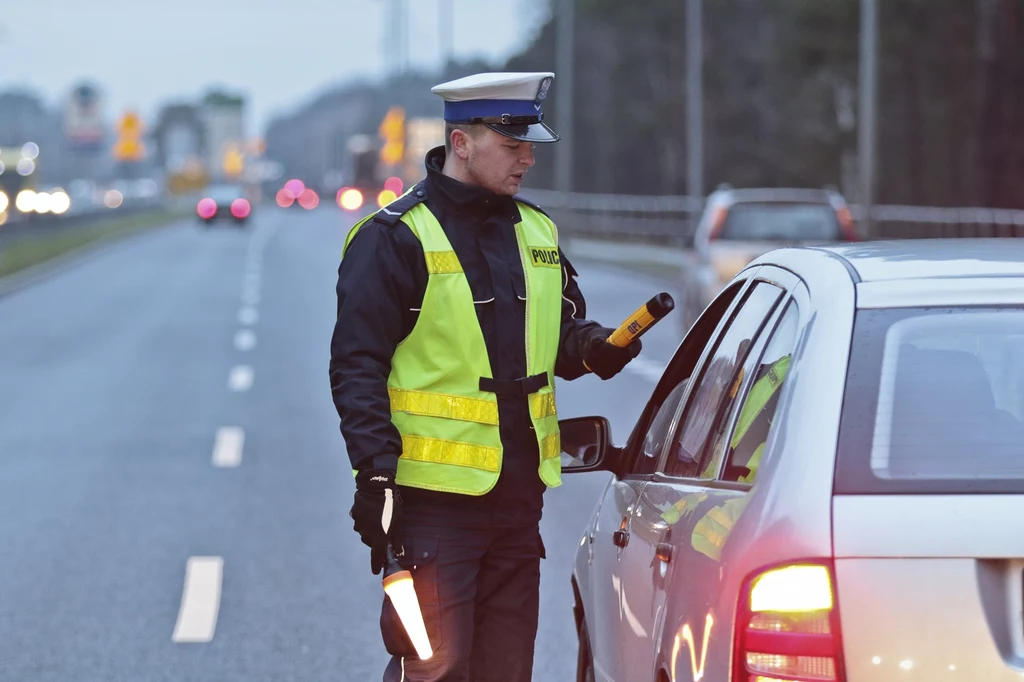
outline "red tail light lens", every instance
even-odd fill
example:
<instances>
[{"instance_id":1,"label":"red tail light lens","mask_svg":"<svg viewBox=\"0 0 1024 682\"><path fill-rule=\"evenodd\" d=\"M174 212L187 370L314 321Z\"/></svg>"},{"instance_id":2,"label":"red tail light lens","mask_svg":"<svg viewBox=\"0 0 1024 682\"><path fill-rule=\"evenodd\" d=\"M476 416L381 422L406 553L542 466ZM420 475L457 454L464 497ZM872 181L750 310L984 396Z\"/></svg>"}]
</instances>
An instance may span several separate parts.
<instances>
[{"instance_id":1,"label":"red tail light lens","mask_svg":"<svg viewBox=\"0 0 1024 682\"><path fill-rule=\"evenodd\" d=\"M723 207L719 207L713 212L711 228L709 234L709 240L717 239L720 233L728 213L727 209Z\"/></svg>"},{"instance_id":2,"label":"red tail light lens","mask_svg":"<svg viewBox=\"0 0 1024 682\"><path fill-rule=\"evenodd\" d=\"M836 209L837 218L840 222L844 238L848 241L859 241L859 237L857 233L855 224L851 212L846 206Z\"/></svg>"},{"instance_id":3,"label":"red tail light lens","mask_svg":"<svg viewBox=\"0 0 1024 682\"><path fill-rule=\"evenodd\" d=\"M239 198L233 201L230 208L232 215L237 219L244 219L250 214L251 206L247 199Z\"/></svg>"},{"instance_id":4,"label":"red tail light lens","mask_svg":"<svg viewBox=\"0 0 1024 682\"><path fill-rule=\"evenodd\" d=\"M830 565L823 563L802 563L768 569L749 580L741 596L736 626L734 673L733 682L843 682L838 612L834 596L834 581Z\"/></svg>"},{"instance_id":5,"label":"red tail light lens","mask_svg":"<svg viewBox=\"0 0 1024 682\"><path fill-rule=\"evenodd\" d=\"M276 202L280 208L288 208L295 202L295 198L287 189L280 189L276 195Z\"/></svg>"},{"instance_id":6,"label":"red tail light lens","mask_svg":"<svg viewBox=\"0 0 1024 682\"><path fill-rule=\"evenodd\" d=\"M204 219L210 219L217 213L217 203L211 198L206 197L200 200L197 206L197 214Z\"/></svg>"},{"instance_id":7,"label":"red tail light lens","mask_svg":"<svg viewBox=\"0 0 1024 682\"><path fill-rule=\"evenodd\" d=\"M307 210L311 210L317 207L319 203L319 196L313 189L307 188L302 191L298 198L298 201L301 207Z\"/></svg>"}]
</instances>

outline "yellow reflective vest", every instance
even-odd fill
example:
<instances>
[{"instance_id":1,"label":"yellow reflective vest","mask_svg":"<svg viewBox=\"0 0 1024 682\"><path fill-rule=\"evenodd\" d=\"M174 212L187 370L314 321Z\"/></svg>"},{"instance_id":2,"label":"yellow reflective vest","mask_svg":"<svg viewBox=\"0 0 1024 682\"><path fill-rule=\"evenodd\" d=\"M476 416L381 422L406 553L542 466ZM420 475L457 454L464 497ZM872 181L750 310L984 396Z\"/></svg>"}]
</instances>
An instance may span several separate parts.
<instances>
[{"instance_id":1,"label":"yellow reflective vest","mask_svg":"<svg viewBox=\"0 0 1024 682\"><path fill-rule=\"evenodd\" d=\"M418 319L411 332L399 345L393 357L388 387L393 422L401 435L402 447L396 478L399 485L467 495L483 495L495 486L501 471L503 448L499 433L498 400L484 337L478 320L468 279L441 225L424 203L418 203L400 217L422 244L429 279ZM514 225L526 282L526 318L525 341L528 377L518 385L528 397L532 423L539 446L538 476L551 488L561 484L560 443L554 391L554 369L560 337L562 278L556 227L546 215L525 204L519 203L521 221ZM370 215L351 230L345 244L346 248Z\"/></svg>"}]
</instances>

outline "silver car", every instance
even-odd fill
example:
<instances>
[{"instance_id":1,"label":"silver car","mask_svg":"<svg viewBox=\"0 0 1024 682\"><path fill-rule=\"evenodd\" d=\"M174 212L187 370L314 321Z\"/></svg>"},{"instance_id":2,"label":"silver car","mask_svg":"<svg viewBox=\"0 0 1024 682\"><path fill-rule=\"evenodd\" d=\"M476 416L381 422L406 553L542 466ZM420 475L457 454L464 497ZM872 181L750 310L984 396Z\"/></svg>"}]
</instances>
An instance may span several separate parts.
<instances>
[{"instance_id":1,"label":"silver car","mask_svg":"<svg viewBox=\"0 0 1024 682\"><path fill-rule=\"evenodd\" d=\"M757 257L776 248L798 245L818 245L854 241L858 240L857 231L845 199L838 193L829 189L751 188L737 189L723 186L709 196L695 230L691 249L684 250L681 266L682 281L677 323L687 330L696 317L733 277Z\"/></svg>"},{"instance_id":2,"label":"silver car","mask_svg":"<svg viewBox=\"0 0 1024 682\"><path fill-rule=\"evenodd\" d=\"M738 274L703 312L678 349L624 448L613 447L606 419L595 417L562 420L565 472L604 470L614 472L580 541L572 576L580 644L578 680L629 682L816 682L1020 681L1024 672L1024 243L1012 240L924 240L776 250L761 257Z\"/></svg>"}]
</instances>

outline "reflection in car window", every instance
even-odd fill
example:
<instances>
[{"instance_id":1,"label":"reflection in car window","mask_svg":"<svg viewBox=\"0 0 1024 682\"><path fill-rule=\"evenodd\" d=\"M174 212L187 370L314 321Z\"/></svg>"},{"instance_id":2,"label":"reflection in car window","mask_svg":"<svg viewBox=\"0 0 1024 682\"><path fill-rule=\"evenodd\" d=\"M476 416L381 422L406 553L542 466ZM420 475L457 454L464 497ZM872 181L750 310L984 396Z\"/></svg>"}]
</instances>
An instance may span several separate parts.
<instances>
[{"instance_id":1,"label":"reflection in car window","mask_svg":"<svg viewBox=\"0 0 1024 682\"><path fill-rule=\"evenodd\" d=\"M735 398L740 379L739 366L759 329L771 312L781 292L780 288L760 281L751 291L731 321L715 351L705 367L690 401L682 427L673 441L666 467L666 474L682 477L696 477L704 473L713 477L717 472L708 471L710 453L707 445L709 436L718 416L723 413Z\"/></svg>"},{"instance_id":2,"label":"reflection in car window","mask_svg":"<svg viewBox=\"0 0 1024 682\"><path fill-rule=\"evenodd\" d=\"M978 478L1024 478L1024 460L1021 456L1024 437L1020 392L1024 371L1024 314L1017 312L972 312L967 313L913 317L894 323L887 332L882 363L877 412L870 463L873 473L880 478L968 480Z\"/></svg>"},{"instance_id":3,"label":"reflection in car window","mask_svg":"<svg viewBox=\"0 0 1024 682\"><path fill-rule=\"evenodd\" d=\"M799 316L795 303L790 303L756 366L747 369L754 372L749 390L740 402L735 403L733 410L740 410L729 442L729 450L723 480L750 483L754 481L774 418L782 388L790 369L790 359L796 344L797 325ZM725 438L717 446L725 451ZM755 361L751 358L750 366Z\"/></svg>"},{"instance_id":4,"label":"reflection in car window","mask_svg":"<svg viewBox=\"0 0 1024 682\"><path fill-rule=\"evenodd\" d=\"M645 436L642 448L634 469L634 473L639 474L654 473L664 445L673 425L673 418L676 412L680 401L688 384L688 379L684 379L669 394L658 410Z\"/></svg>"}]
</instances>

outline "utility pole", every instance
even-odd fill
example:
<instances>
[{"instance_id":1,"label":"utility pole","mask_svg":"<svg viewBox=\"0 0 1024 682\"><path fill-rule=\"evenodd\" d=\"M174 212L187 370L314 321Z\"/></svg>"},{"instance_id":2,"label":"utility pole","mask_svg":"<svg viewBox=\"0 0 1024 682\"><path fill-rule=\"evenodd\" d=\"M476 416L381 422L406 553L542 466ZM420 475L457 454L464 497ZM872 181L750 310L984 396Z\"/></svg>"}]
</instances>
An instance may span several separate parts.
<instances>
[{"instance_id":1,"label":"utility pole","mask_svg":"<svg viewBox=\"0 0 1024 682\"><path fill-rule=\"evenodd\" d=\"M557 69L554 87L556 94L556 112L557 116L556 129L561 138L556 145L555 168L555 187L557 191L568 192L572 190L573 158L572 139L573 109L574 101L573 84L574 62L574 40L575 0L555 0L557 40Z\"/></svg>"},{"instance_id":2,"label":"utility pole","mask_svg":"<svg viewBox=\"0 0 1024 682\"><path fill-rule=\"evenodd\" d=\"M686 13L686 58L687 150L687 192L689 196L702 198L704 194L703 159L703 118L702 77L703 57L702 34L702 0L687 0Z\"/></svg>"},{"instance_id":3,"label":"utility pole","mask_svg":"<svg viewBox=\"0 0 1024 682\"><path fill-rule=\"evenodd\" d=\"M444 70L451 61L453 57L454 45L454 19L453 0L438 0L438 17L439 43L441 55L441 69Z\"/></svg>"},{"instance_id":4,"label":"utility pole","mask_svg":"<svg viewBox=\"0 0 1024 682\"><path fill-rule=\"evenodd\" d=\"M860 32L858 140L859 168L859 200L862 210L862 233L865 238L870 239L875 235L871 213L874 201L877 103L876 97L877 59L877 35L878 29L877 0L861 0L861 21Z\"/></svg>"}]
</instances>

